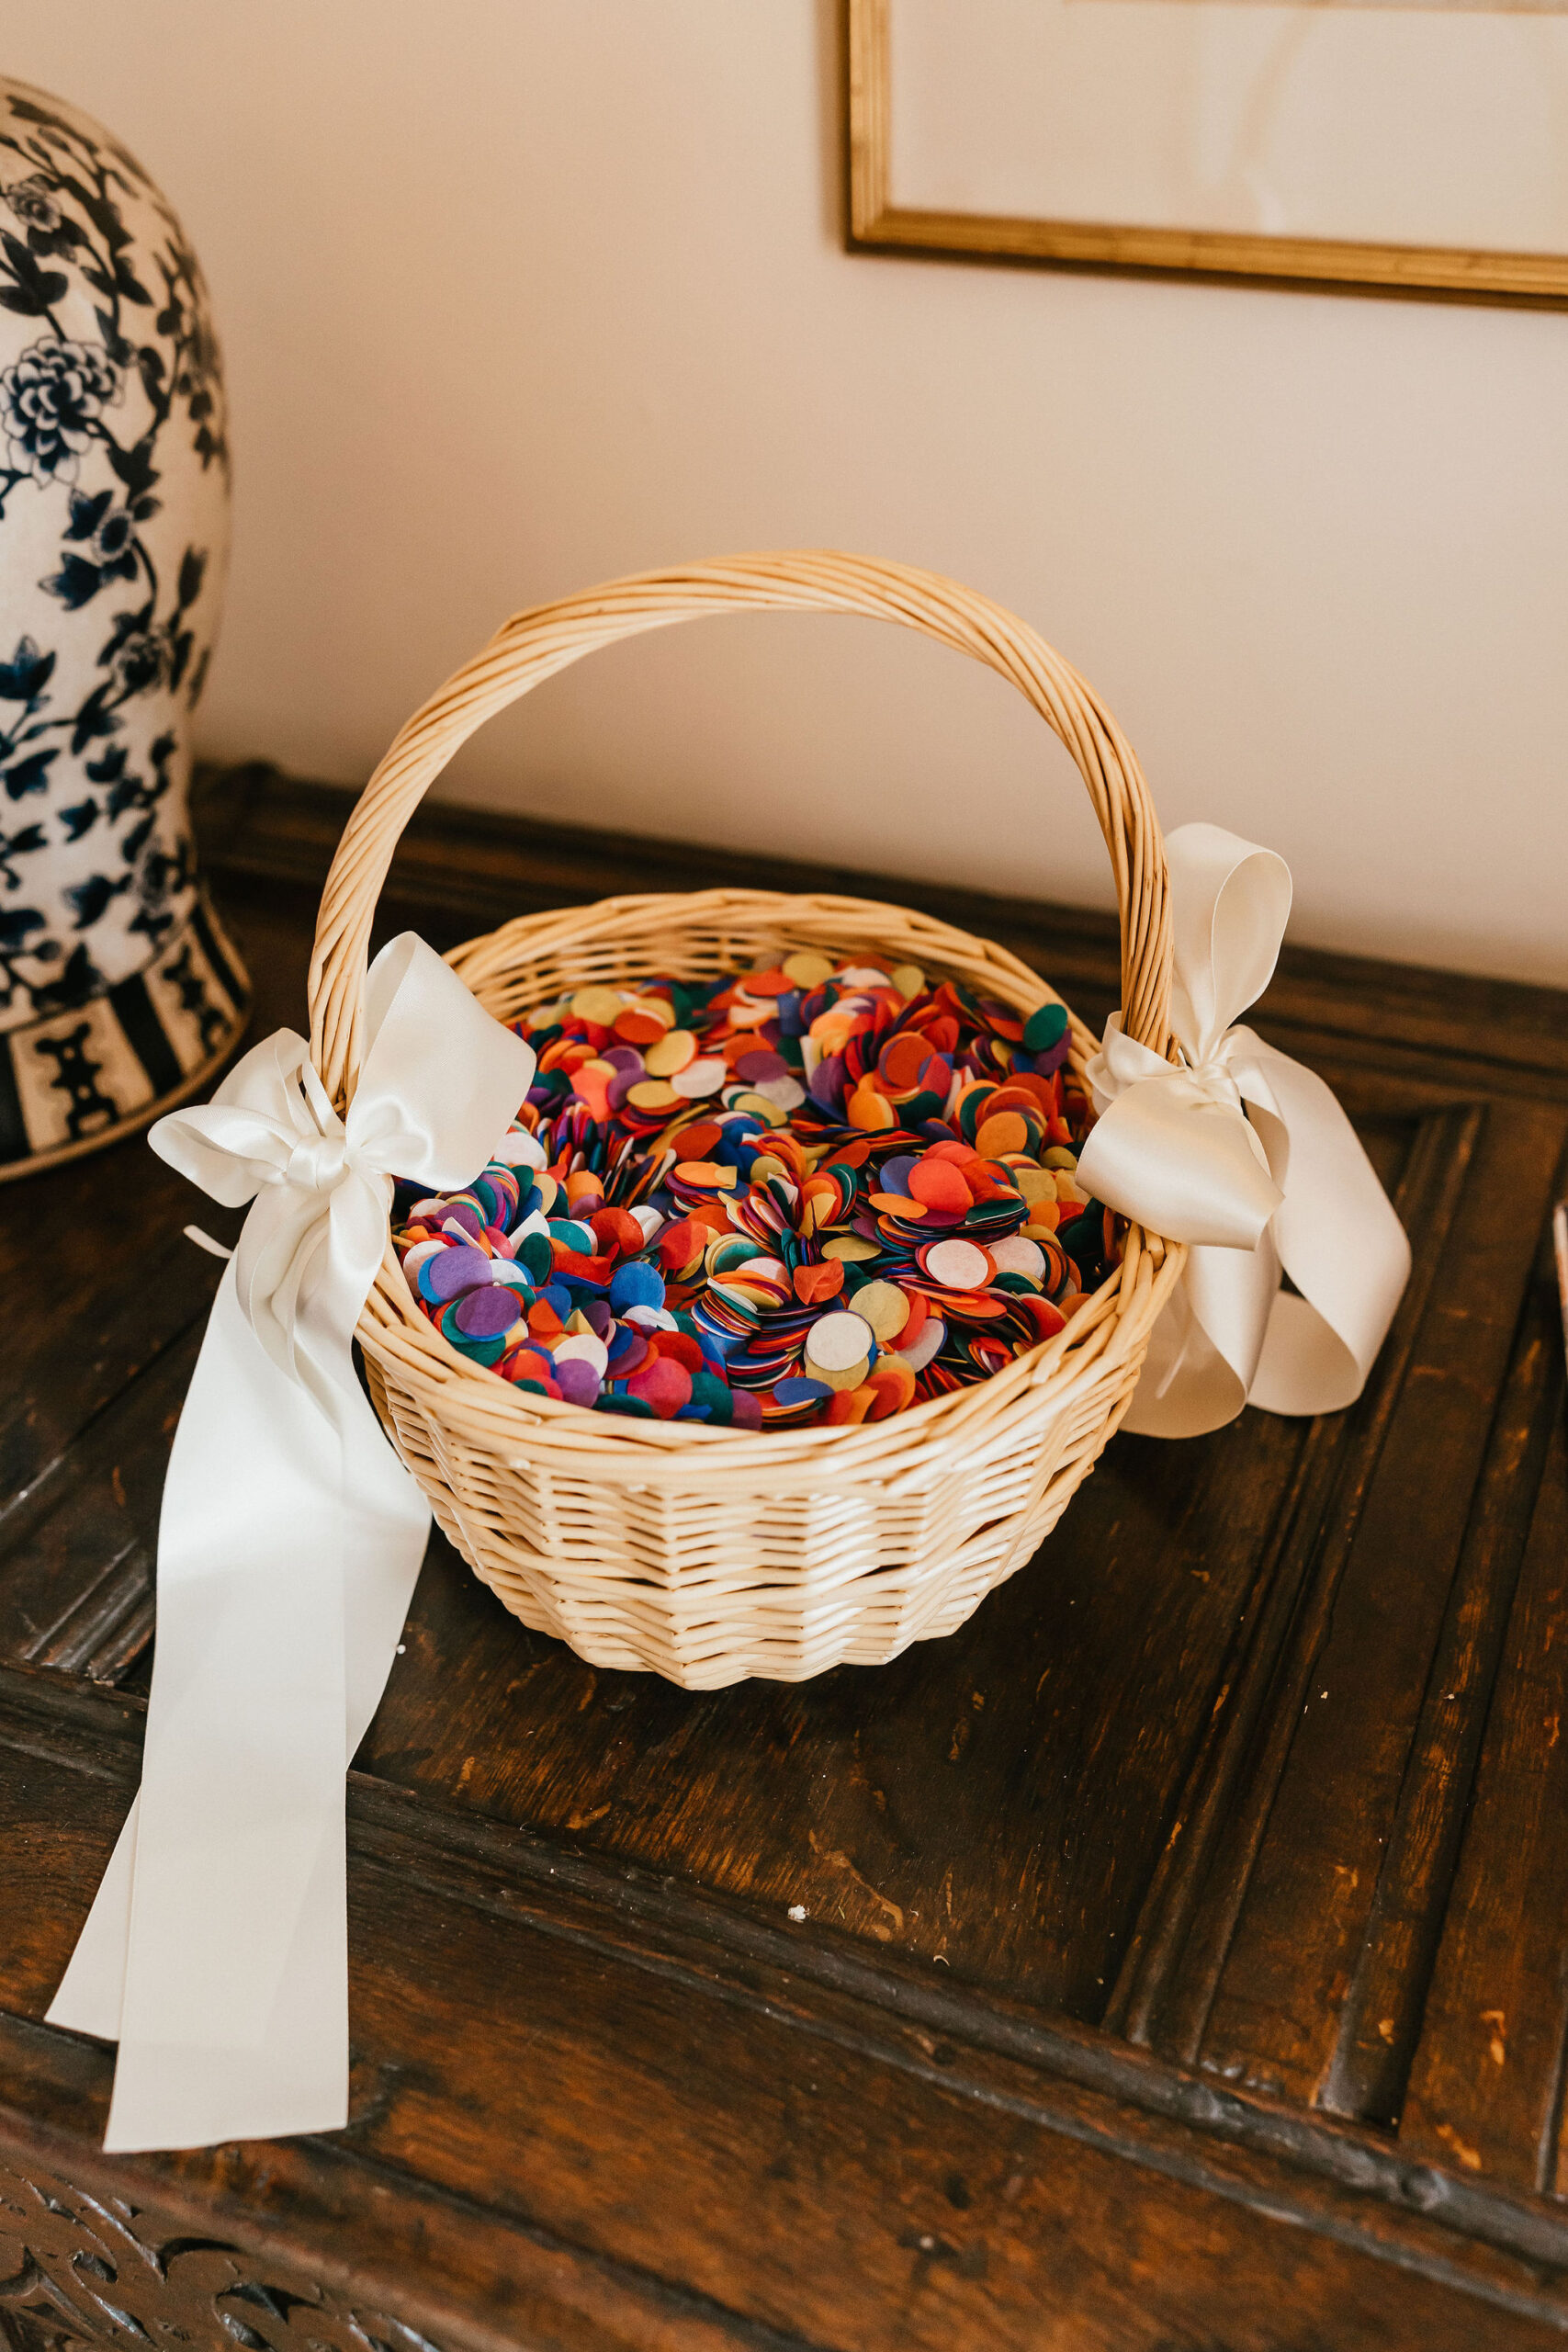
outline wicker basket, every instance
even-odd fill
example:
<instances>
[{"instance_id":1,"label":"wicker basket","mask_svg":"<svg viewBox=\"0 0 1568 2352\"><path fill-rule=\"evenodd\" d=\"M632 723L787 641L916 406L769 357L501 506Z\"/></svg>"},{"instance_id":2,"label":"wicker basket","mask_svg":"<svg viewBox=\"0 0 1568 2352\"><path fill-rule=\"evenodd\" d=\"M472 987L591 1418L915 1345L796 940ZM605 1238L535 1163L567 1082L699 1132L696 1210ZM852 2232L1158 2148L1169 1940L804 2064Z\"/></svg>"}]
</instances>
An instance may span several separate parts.
<instances>
[{"instance_id":1,"label":"wicker basket","mask_svg":"<svg viewBox=\"0 0 1568 2352\"><path fill-rule=\"evenodd\" d=\"M514 1388L460 1357L417 1308L390 1245L358 1327L372 1392L382 1418L454 1544L510 1611L604 1668L650 1668L688 1688L719 1687L750 1675L798 1680L842 1662L879 1663L963 1623L985 1594L1031 1556L1126 1412L1154 1320L1179 1272L1185 1252L1131 1227L1121 1265L1058 1334L983 1382L870 1425L748 1432L599 1415ZM351 815L325 887L310 978L313 1059L340 1104L355 1085L368 934L380 888L403 824L455 749L491 714L598 646L689 618L739 609L818 609L898 621L989 665L1018 687L1066 745L1085 778L1111 854L1120 909L1125 1023L1135 1038L1167 1052L1169 955L1164 848L1141 771L1115 725L1069 666L1006 611L940 577L840 554L754 556L648 574L517 615L404 726ZM485 1006L502 1021L572 985L665 974L697 978L803 947L885 953L1030 1011L1053 994L1032 970L1004 950L908 910L846 898L728 891L617 899L519 921L454 952L450 960ZM1079 1070L1096 1041L1074 1020L1072 1060Z\"/></svg>"}]
</instances>

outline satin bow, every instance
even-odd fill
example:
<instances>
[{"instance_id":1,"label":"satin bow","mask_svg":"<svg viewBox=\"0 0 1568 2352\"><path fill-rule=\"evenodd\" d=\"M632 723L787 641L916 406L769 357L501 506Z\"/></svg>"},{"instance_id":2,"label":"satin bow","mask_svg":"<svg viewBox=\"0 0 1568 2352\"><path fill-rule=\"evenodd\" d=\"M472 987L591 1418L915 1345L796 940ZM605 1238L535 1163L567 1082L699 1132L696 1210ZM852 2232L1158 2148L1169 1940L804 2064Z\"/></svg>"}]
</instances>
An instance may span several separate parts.
<instances>
[{"instance_id":1,"label":"satin bow","mask_svg":"<svg viewBox=\"0 0 1568 2352\"><path fill-rule=\"evenodd\" d=\"M156 1648L141 1788L48 2018L120 2044L105 2148L125 2152L342 2127L348 2097L344 1774L383 1691L426 1544L429 1506L389 1443L354 1372L352 1336L384 1253L394 1173L443 1192L462 1188L486 1165L533 1080L533 1050L485 1013L458 978L412 933L382 950L366 978L366 1059L345 1119L336 1114L297 1034L281 1030L243 1057L208 1105L170 1113L151 1130L159 1155L226 1205L253 1204L217 1295L172 1453L159 1529Z\"/></svg>"},{"instance_id":2,"label":"satin bow","mask_svg":"<svg viewBox=\"0 0 1568 2352\"><path fill-rule=\"evenodd\" d=\"M1235 1022L1272 978L1292 900L1290 870L1278 855L1212 825L1188 824L1167 841L1173 926L1172 1023L1184 1059L1174 1066L1127 1036L1114 1015L1087 1071L1100 1118L1078 1161L1080 1189L1164 1238L1191 1245L1186 1271L1155 1330L1125 1427L1147 1434L1184 1438L1222 1426L1249 1401L1278 1414L1309 1415L1339 1409L1359 1396L1409 1276L1410 1244L1337 1098L1320 1079Z\"/></svg>"}]
</instances>

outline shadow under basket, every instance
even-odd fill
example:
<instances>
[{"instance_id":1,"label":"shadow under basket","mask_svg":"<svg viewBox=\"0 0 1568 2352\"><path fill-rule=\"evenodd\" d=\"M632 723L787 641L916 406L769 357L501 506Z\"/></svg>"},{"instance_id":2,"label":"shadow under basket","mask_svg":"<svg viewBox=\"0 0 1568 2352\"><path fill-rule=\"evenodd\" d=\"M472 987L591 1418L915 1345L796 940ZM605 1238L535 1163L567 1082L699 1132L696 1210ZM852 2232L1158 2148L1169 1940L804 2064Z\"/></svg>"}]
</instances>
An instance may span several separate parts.
<instances>
[{"instance_id":1,"label":"shadow under basket","mask_svg":"<svg viewBox=\"0 0 1568 2352\"><path fill-rule=\"evenodd\" d=\"M376 1408L453 1544L512 1612L601 1668L651 1669L687 1688L717 1688L750 1676L799 1680L841 1663L886 1663L917 1640L954 1632L987 1593L1032 1556L1122 1420L1138 1379L1151 1328L1180 1272L1185 1251L1129 1226L1121 1263L1057 1334L984 1380L873 1424L745 1431L599 1414L517 1389L457 1353L415 1305L390 1244L357 1328ZM755 556L634 578L517 616L403 728L350 818L324 891L311 971L312 1056L331 1094L347 1102L358 1066L367 946L375 906L398 837L430 781L484 718L598 645L682 619L739 609L816 608L897 621L986 662L1018 686L1066 744L1083 774L1110 849L1122 920L1123 1016L1130 1033L1162 1054L1168 1049L1169 943L1163 844L1136 760L1089 688L1035 634L998 607L936 576L845 555ZM795 948L887 957L968 985L1027 1014L1055 994L1008 951L906 909L844 898L725 890L614 899L518 921L454 951L448 960L492 1015L504 1022L570 988L662 975L691 980L774 962ZM1069 1059L1080 1073L1097 1041L1074 1019Z\"/></svg>"}]
</instances>

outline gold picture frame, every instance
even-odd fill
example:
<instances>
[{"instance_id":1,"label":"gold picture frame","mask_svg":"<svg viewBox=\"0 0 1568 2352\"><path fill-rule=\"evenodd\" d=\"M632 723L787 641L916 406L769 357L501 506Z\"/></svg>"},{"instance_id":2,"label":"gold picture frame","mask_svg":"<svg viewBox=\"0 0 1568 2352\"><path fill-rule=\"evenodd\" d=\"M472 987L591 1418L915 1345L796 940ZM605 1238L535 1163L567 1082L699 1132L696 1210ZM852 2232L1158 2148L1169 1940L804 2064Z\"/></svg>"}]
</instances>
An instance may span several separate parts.
<instances>
[{"instance_id":1,"label":"gold picture frame","mask_svg":"<svg viewBox=\"0 0 1568 2352\"><path fill-rule=\"evenodd\" d=\"M890 0L843 0L846 46L845 160L848 187L848 243L851 250L992 260L1041 266L1271 283L1279 286L1558 307L1568 307L1568 255L1343 241L1224 232L1150 228L898 207L890 197Z\"/></svg>"}]
</instances>

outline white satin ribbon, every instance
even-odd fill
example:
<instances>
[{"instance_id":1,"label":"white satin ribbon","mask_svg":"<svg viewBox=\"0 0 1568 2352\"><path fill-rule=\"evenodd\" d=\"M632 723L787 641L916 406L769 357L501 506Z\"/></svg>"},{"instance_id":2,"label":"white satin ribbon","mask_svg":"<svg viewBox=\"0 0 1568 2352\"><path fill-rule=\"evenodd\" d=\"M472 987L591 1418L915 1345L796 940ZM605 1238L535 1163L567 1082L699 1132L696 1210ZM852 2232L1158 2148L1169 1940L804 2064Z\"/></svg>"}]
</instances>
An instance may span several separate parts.
<instances>
[{"instance_id":1,"label":"white satin ribbon","mask_svg":"<svg viewBox=\"0 0 1568 2352\"><path fill-rule=\"evenodd\" d=\"M376 957L366 985L367 1055L345 1120L333 1110L299 1035L281 1030L243 1057L208 1105L171 1113L151 1130L153 1148L224 1204L253 1204L219 1290L175 1441L159 1522L156 1644L141 1785L48 2019L120 2043L105 2148L122 2153L336 2128L346 2122L348 2092L344 1775L384 1689L428 1538L429 1506L387 1441L353 1369L352 1336L384 1252L394 1173L440 1192L463 1188L483 1169L532 1083L534 1052L484 1012L460 980L414 933L403 933Z\"/></svg>"},{"instance_id":2,"label":"white satin ribbon","mask_svg":"<svg viewBox=\"0 0 1568 2352\"><path fill-rule=\"evenodd\" d=\"M1172 1026L1185 1058L1174 1066L1125 1035L1117 1014L1087 1070L1100 1118L1078 1160L1079 1189L1165 1238L1192 1245L1182 1281L1156 1324L1125 1426L1149 1435L1190 1437L1227 1423L1249 1401L1278 1414L1309 1415L1339 1409L1359 1396L1409 1275L1410 1244L1337 1098L1320 1079L1235 1022L1271 978L1290 910L1292 882L1283 859L1218 827L1191 823L1167 841L1173 925Z\"/></svg>"}]
</instances>

